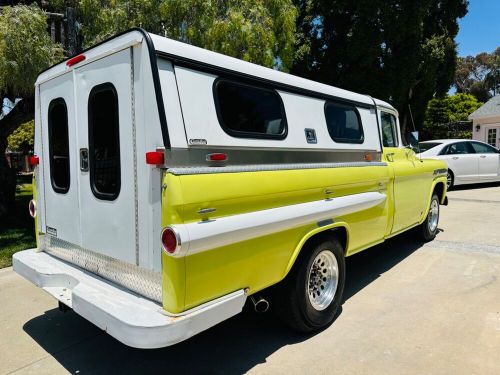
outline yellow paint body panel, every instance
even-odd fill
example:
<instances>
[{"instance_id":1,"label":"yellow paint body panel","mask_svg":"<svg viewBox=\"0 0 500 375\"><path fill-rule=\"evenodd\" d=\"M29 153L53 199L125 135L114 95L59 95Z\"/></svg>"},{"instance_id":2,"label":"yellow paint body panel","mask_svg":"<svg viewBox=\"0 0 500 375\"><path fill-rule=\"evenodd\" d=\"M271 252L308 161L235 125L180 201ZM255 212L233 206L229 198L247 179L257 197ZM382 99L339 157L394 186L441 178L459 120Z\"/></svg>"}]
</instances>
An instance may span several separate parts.
<instances>
[{"instance_id":1,"label":"yellow paint body panel","mask_svg":"<svg viewBox=\"0 0 500 375\"><path fill-rule=\"evenodd\" d=\"M372 208L340 217L334 217L332 224L319 227L316 222L206 251L178 258L163 254L163 296L164 308L169 312L178 313L239 289L248 288L250 295L282 280L289 271L307 239L320 232L341 227L347 232L347 256L355 253L381 242L392 234L393 217L397 217L398 202L393 199L394 193L404 202L404 194L418 194L421 202L412 203L412 212L405 210L399 216L400 226L410 227L425 218L428 197L437 181L433 176L434 169L446 168L445 164L438 161L429 163L417 160L409 161L407 154L400 154L397 159L405 157L407 161L395 160L386 166L311 169L187 175L176 176L166 171L163 176L162 225L198 222L205 218L196 212L202 208L217 208L209 219L213 219L273 208L367 192L379 192L387 196L386 200ZM405 171L414 163L419 170ZM325 194L327 190L333 191L330 195ZM405 176L401 181L397 176ZM397 152L409 151L402 149Z\"/></svg>"}]
</instances>

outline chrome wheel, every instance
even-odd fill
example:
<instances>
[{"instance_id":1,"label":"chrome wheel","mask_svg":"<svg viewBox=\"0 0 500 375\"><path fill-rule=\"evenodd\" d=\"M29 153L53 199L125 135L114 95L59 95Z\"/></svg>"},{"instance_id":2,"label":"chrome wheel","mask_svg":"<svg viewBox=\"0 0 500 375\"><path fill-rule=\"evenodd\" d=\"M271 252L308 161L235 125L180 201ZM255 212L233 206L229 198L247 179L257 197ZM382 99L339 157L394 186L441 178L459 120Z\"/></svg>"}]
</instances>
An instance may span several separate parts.
<instances>
[{"instance_id":1,"label":"chrome wheel","mask_svg":"<svg viewBox=\"0 0 500 375\"><path fill-rule=\"evenodd\" d=\"M447 189L450 189L452 185L453 181L453 179L449 171L447 174Z\"/></svg>"},{"instance_id":2,"label":"chrome wheel","mask_svg":"<svg viewBox=\"0 0 500 375\"><path fill-rule=\"evenodd\" d=\"M434 232L437 228L439 219L439 204L437 200L433 199L431 202L430 208L428 216L427 221L429 232L434 233Z\"/></svg>"},{"instance_id":3,"label":"chrome wheel","mask_svg":"<svg viewBox=\"0 0 500 375\"><path fill-rule=\"evenodd\" d=\"M330 250L322 250L315 258L309 271L307 279L307 283L309 300L313 308L318 311L324 310L331 304L334 299L338 284L339 277L338 264L335 256Z\"/></svg>"}]
</instances>

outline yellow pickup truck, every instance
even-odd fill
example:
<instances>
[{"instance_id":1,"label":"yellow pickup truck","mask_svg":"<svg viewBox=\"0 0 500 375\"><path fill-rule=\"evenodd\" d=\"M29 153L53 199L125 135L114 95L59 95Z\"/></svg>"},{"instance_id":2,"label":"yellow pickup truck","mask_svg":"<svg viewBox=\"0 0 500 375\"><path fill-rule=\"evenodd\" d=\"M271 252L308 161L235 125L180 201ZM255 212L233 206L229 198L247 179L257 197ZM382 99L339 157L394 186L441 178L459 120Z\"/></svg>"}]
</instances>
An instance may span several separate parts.
<instances>
[{"instance_id":1,"label":"yellow pickup truck","mask_svg":"<svg viewBox=\"0 0 500 375\"><path fill-rule=\"evenodd\" d=\"M41 73L36 83L35 154L35 196L29 208L36 224L37 248L18 253L13 257L14 270L55 297L63 308L70 308L127 345L140 348L154 348L176 344L240 312L247 301L258 311L266 311L270 303L294 329L305 332L321 329L332 321L341 303L345 280L345 258L412 228L425 242L433 239L438 231L439 205L446 203L446 166L443 161L418 159L412 149L403 145L396 111L390 104L370 97L314 82L148 33L135 28L106 41Z\"/></svg>"}]
</instances>

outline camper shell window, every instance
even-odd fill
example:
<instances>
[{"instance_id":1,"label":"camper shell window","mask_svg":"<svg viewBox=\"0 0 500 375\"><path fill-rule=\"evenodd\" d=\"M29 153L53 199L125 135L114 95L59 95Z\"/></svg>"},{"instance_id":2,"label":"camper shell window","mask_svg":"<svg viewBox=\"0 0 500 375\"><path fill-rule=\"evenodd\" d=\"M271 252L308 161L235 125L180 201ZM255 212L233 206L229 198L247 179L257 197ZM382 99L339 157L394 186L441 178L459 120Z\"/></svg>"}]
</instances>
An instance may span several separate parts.
<instances>
[{"instance_id":1,"label":"camper shell window","mask_svg":"<svg viewBox=\"0 0 500 375\"><path fill-rule=\"evenodd\" d=\"M283 103L280 96L276 90L236 82L223 79L215 80L214 87L214 96L217 114L222 129L228 134L235 137L246 138L281 139L286 138L287 132L287 122Z\"/></svg>"},{"instance_id":2,"label":"camper shell window","mask_svg":"<svg viewBox=\"0 0 500 375\"><path fill-rule=\"evenodd\" d=\"M55 192L64 194L69 191L70 183L69 145L68 118L67 107L63 98L52 99L49 105L48 112L48 126L50 167L51 183Z\"/></svg>"},{"instance_id":3,"label":"camper shell window","mask_svg":"<svg viewBox=\"0 0 500 375\"><path fill-rule=\"evenodd\" d=\"M340 143L355 143L360 144L364 142L364 135L360 116L356 107L348 104L338 103L330 101L325 102L324 110L328 131L333 141Z\"/></svg>"},{"instance_id":4,"label":"camper shell window","mask_svg":"<svg viewBox=\"0 0 500 375\"><path fill-rule=\"evenodd\" d=\"M115 87L110 83L104 83L93 88L90 93L88 102L89 140L90 182L93 193L97 198L107 200L113 200L117 198L120 192L121 182L119 135L118 97Z\"/></svg>"}]
</instances>

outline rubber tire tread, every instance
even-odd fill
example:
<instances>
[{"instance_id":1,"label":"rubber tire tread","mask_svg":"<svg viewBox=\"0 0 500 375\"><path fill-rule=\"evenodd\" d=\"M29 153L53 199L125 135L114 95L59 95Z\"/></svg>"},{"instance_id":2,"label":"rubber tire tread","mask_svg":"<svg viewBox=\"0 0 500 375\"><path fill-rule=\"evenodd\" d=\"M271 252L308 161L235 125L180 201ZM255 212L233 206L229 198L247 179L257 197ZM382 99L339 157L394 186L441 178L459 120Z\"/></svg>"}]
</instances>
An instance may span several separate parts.
<instances>
[{"instance_id":1,"label":"rubber tire tread","mask_svg":"<svg viewBox=\"0 0 500 375\"><path fill-rule=\"evenodd\" d=\"M344 250L339 240L333 237L321 237L308 244L302 251L294 266L287 277L276 291L275 306L275 310L280 318L289 326L296 331L303 333L308 333L320 330L326 327L335 319L341 304L342 300L345 283L345 267ZM339 277L337 289L334 299L328 308L322 311L315 310L310 303L305 286L309 270L308 265L310 265L318 253L326 249L330 249L336 258L338 265Z\"/></svg>"},{"instance_id":2,"label":"rubber tire tread","mask_svg":"<svg viewBox=\"0 0 500 375\"><path fill-rule=\"evenodd\" d=\"M434 232L430 232L428 228L427 221L428 221L428 217L427 215L424 221L424 222L417 227L417 233L420 240L424 242L429 242L433 240L436 236L439 230L439 216L438 219L438 226ZM439 207L439 203L440 203L438 195L435 193L433 193L429 206L429 210L430 212L430 207L433 200L436 200L438 203L438 209Z\"/></svg>"}]
</instances>

